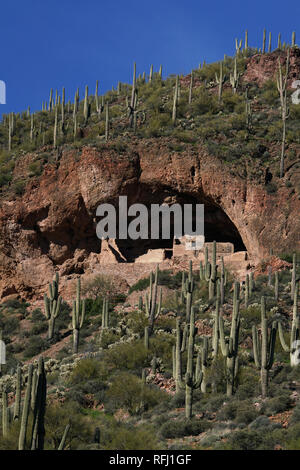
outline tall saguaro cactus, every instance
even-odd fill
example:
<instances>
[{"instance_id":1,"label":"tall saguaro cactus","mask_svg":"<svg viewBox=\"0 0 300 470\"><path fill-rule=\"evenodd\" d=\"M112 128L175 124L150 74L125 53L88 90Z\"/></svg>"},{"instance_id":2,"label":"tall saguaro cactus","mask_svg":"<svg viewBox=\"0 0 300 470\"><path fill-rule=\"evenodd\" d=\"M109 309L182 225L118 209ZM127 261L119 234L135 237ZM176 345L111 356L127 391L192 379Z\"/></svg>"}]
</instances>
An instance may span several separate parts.
<instances>
[{"instance_id":1,"label":"tall saguaro cactus","mask_svg":"<svg viewBox=\"0 0 300 470\"><path fill-rule=\"evenodd\" d=\"M87 124L90 113L90 107L88 93L88 86L86 86L85 90L84 107L83 111L85 124Z\"/></svg>"},{"instance_id":2,"label":"tall saguaro cactus","mask_svg":"<svg viewBox=\"0 0 300 470\"><path fill-rule=\"evenodd\" d=\"M279 93L280 99L281 110L282 128L282 142L281 149L280 170L280 178L283 177L285 172L284 167L285 148L286 132L286 121L289 116L289 110L287 106L287 82L288 78L289 70L290 50L288 49L287 53L285 73L283 77L282 69L280 61L280 57L278 57L278 65L277 84L277 88Z\"/></svg>"},{"instance_id":3,"label":"tall saguaro cactus","mask_svg":"<svg viewBox=\"0 0 300 470\"><path fill-rule=\"evenodd\" d=\"M58 110L56 106L55 111L55 118L54 122L53 137L53 148L56 148L57 144L57 139L58 123Z\"/></svg>"},{"instance_id":4,"label":"tall saguaro cactus","mask_svg":"<svg viewBox=\"0 0 300 470\"><path fill-rule=\"evenodd\" d=\"M277 323L273 322L271 329L270 334L268 334L268 329L266 313L266 305L265 298L264 295L261 299L261 339L259 339L257 327L253 325L252 329L253 347L254 358L256 367L261 369L261 382L262 396L265 397L268 395L268 387L269 371L272 367L274 359L274 354L277 330Z\"/></svg>"},{"instance_id":5,"label":"tall saguaro cactus","mask_svg":"<svg viewBox=\"0 0 300 470\"><path fill-rule=\"evenodd\" d=\"M19 439L18 448L20 450L24 450L26 445L26 437L28 422L29 415L30 411L31 391L32 387L33 365L31 364L29 365L28 374L28 378L26 391L24 400L22 413L21 424L19 435Z\"/></svg>"},{"instance_id":6,"label":"tall saguaro cactus","mask_svg":"<svg viewBox=\"0 0 300 470\"><path fill-rule=\"evenodd\" d=\"M178 99L179 81L179 77L177 74L176 79L174 92L173 103L172 118L172 122L174 126L176 123L177 113Z\"/></svg>"},{"instance_id":7,"label":"tall saguaro cactus","mask_svg":"<svg viewBox=\"0 0 300 470\"><path fill-rule=\"evenodd\" d=\"M53 337L54 333L55 320L60 313L61 305L62 298L58 295L59 278L59 274L57 272L55 279L52 283L49 283L49 298L45 292L44 297L44 301L45 315L48 321L48 338L50 341Z\"/></svg>"},{"instance_id":8,"label":"tall saguaro cactus","mask_svg":"<svg viewBox=\"0 0 300 470\"><path fill-rule=\"evenodd\" d=\"M291 287L291 297L292 301L294 299L294 295L296 286L296 278L297 260L297 254L295 253L293 253L293 265L292 270Z\"/></svg>"},{"instance_id":9,"label":"tall saguaro cactus","mask_svg":"<svg viewBox=\"0 0 300 470\"><path fill-rule=\"evenodd\" d=\"M219 86L218 87L218 99L220 103L222 98L222 93L223 85L225 82L225 77L223 74L223 64L224 63L220 62L220 68L219 77L216 73L215 75L216 81Z\"/></svg>"},{"instance_id":10,"label":"tall saguaro cactus","mask_svg":"<svg viewBox=\"0 0 300 470\"><path fill-rule=\"evenodd\" d=\"M180 320L178 317L176 320L176 343L175 348L173 351L173 369L176 386L176 394L181 390L182 382L182 353L186 350L187 338L188 328L187 324L182 333L180 324Z\"/></svg>"},{"instance_id":11,"label":"tall saguaro cactus","mask_svg":"<svg viewBox=\"0 0 300 470\"><path fill-rule=\"evenodd\" d=\"M176 378L179 382L181 388L185 388L185 415L189 420L192 416L193 391L200 387L202 381L203 375L201 369L201 357L199 352L197 356L196 367L194 371L194 347L196 331L195 324L195 317L194 308L192 308L191 311L189 327L189 333L187 349L188 354L187 361L186 372L184 382L178 375ZM178 357L179 362L181 359L181 354L179 359ZM176 360L177 363L177 357Z\"/></svg>"},{"instance_id":12,"label":"tall saguaro cactus","mask_svg":"<svg viewBox=\"0 0 300 470\"><path fill-rule=\"evenodd\" d=\"M19 364L17 368L16 386L16 390L14 408L14 420L19 420L21 411L21 397L22 377L22 370Z\"/></svg>"},{"instance_id":13,"label":"tall saguaro cactus","mask_svg":"<svg viewBox=\"0 0 300 470\"><path fill-rule=\"evenodd\" d=\"M107 102L106 106L105 121L105 138L106 142L108 141L109 137L109 107Z\"/></svg>"},{"instance_id":14,"label":"tall saguaro cactus","mask_svg":"<svg viewBox=\"0 0 300 470\"><path fill-rule=\"evenodd\" d=\"M2 391L2 434L5 439L8 435L9 429L9 417L8 398L8 394L6 389L4 385Z\"/></svg>"},{"instance_id":15,"label":"tall saguaro cactus","mask_svg":"<svg viewBox=\"0 0 300 470\"><path fill-rule=\"evenodd\" d=\"M73 352L76 353L78 352L79 340L79 332L83 325L85 313L85 299L81 300L81 288L80 277L77 282L76 298L73 302L72 318L73 338Z\"/></svg>"},{"instance_id":16,"label":"tall saguaro cactus","mask_svg":"<svg viewBox=\"0 0 300 470\"><path fill-rule=\"evenodd\" d=\"M145 304L146 314L149 319L149 334L151 335L153 331L155 319L158 317L161 311L162 299L162 289L160 289L159 300L157 303L158 280L159 269L157 264L154 280L154 285L153 282L153 276L151 271L149 281L149 296L146 292Z\"/></svg>"},{"instance_id":17,"label":"tall saguaro cactus","mask_svg":"<svg viewBox=\"0 0 300 470\"><path fill-rule=\"evenodd\" d=\"M237 68L237 59L235 56L234 63L234 69L232 74L230 74L230 83L233 89L234 95L237 91L237 90L239 83L240 73L238 73Z\"/></svg>"},{"instance_id":18,"label":"tall saguaro cactus","mask_svg":"<svg viewBox=\"0 0 300 470\"><path fill-rule=\"evenodd\" d=\"M188 103L191 104L192 102L192 98L193 82L193 71L191 71L190 80L189 92L189 96Z\"/></svg>"},{"instance_id":19,"label":"tall saguaro cactus","mask_svg":"<svg viewBox=\"0 0 300 470\"><path fill-rule=\"evenodd\" d=\"M228 339L225 338L224 327L224 323L223 318L219 315L219 328L220 342L222 354L226 357L226 364L227 386L227 396L232 396L234 391L234 386L235 378L237 374L238 366L238 344L239 338L240 320L239 307L240 303L239 294L240 286L238 282L235 282L234 286L233 307L233 311L232 315L230 335Z\"/></svg>"},{"instance_id":20,"label":"tall saguaro cactus","mask_svg":"<svg viewBox=\"0 0 300 470\"><path fill-rule=\"evenodd\" d=\"M44 441L45 431L44 420L46 405L47 386L46 375L44 367L44 360L40 356L38 366L37 381L36 396L34 410L33 424L32 429L31 450L44 450Z\"/></svg>"},{"instance_id":21,"label":"tall saguaro cactus","mask_svg":"<svg viewBox=\"0 0 300 470\"><path fill-rule=\"evenodd\" d=\"M298 313L298 294L299 284L297 283L295 287L294 294L293 313L291 329L290 334L290 344L288 345L285 340L282 327L281 322L278 322L278 329L280 341L282 346L285 351L290 353L290 366L297 366L299 363L299 358L294 355L294 354L297 349L297 344L294 343L299 340L300 336L300 319Z\"/></svg>"}]
</instances>

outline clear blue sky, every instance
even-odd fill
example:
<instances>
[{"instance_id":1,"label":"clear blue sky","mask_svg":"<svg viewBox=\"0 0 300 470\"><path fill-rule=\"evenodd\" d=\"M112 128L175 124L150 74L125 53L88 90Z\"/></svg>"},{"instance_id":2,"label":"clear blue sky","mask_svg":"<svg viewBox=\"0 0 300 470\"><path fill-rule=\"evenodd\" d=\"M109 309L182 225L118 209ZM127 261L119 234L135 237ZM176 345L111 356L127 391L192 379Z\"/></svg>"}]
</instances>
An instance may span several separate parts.
<instances>
[{"instance_id":1,"label":"clear blue sky","mask_svg":"<svg viewBox=\"0 0 300 470\"><path fill-rule=\"evenodd\" d=\"M0 105L0 113L23 111L30 105L32 111L41 109L42 100L48 100L50 88L61 90L65 85L67 98L73 98L76 88L80 87L82 97L85 84L94 94L95 82L99 80L99 94L109 89L119 81L130 82L132 75L132 64L136 60L138 73L148 72L151 62L157 70L162 63L164 76L171 73L187 73L205 59L208 63L220 59L225 54L234 54L234 37L244 37L244 30L248 29L250 46L261 46L262 32L264 27L273 34L274 47L278 33L282 32L282 41L290 41L292 31L296 30L296 42L300 45L300 31L297 27L300 15L300 3L264 0L256 1L190 0L186 3L182 0L117 0L109 2L100 0L11 0L1 4L1 56L0 79L5 81L7 86L7 105Z\"/></svg>"}]
</instances>

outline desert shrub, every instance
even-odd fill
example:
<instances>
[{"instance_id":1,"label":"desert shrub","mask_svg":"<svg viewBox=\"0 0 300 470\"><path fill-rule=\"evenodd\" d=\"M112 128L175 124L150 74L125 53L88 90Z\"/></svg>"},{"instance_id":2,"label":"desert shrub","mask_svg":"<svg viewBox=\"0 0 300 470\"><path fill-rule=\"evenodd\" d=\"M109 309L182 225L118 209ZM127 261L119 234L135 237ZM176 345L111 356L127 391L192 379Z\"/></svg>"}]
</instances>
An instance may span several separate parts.
<instances>
[{"instance_id":1,"label":"desert shrub","mask_svg":"<svg viewBox=\"0 0 300 470\"><path fill-rule=\"evenodd\" d=\"M92 358L86 358L88 359L83 359L78 362L72 371L69 380L71 385L78 384L95 379L107 380L108 373L107 369L102 361Z\"/></svg>"},{"instance_id":2,"label":"desert shrub","mask_svg":"<svg viewBox=\"0 0 300 470\"><path fill-rule=\"evenodd\" d=\"M170 405L175 408L183 407L185 404L185 392L182 390L181 390L173 396L170 401Z\"/></svg>"},{"instance_id":3,"label":"desert shrub","mask_svg":"<svg viewBox=\"0 0 300 470\"><path fill-rule=\"evenodd\" d=\"M110 345L116 342L120 339L120 335L117 333L109 329L104 329L101 335L101 346L103 349L107 349L109 345Z\"/></svg>"},{"instance_id":4,"label":"desert shrub","mask_svg":"<svg viewBox=\"0 0 300 470\"><path fill-rule=\"evenodd\" d=\"M161 315L156 319L155 324L156 328L166 330L170 332L174 329L176 328L176 318L173 316L165 315Z\"/></svg>"},{"instance_id":5,"label":"desert shrub","mask_svg":"<svg viewBox=\"0 0 300 470\"><path fill-rule=\"evenodd\" d=\"M66 301L62 301L61 306L60 312L55 321L55 331L57 334L60 330L68 328L71 323L71 308Z\"/></svg>"},{"instance_id":6,"label":"desert shrub","mask_svg":"<svg viewBox=\"0 0 300 470\"><path fill-rule=\"evenodd\" d=\"M30 335L38 335L38 334L46 332L48 330L48 326L46 322L37 322L39 323L35 323L35 324L30 331Z\"/></svg>"},{"instance_id":7,"label":"desert shrub","mask_svg":"<svg viewBox=\"0 0 300 470\"><path fill-rule=\"evenodd\" d=\"M120 425L118 423L118 426L114 426L114 428L106 432L104 436L104 450L155 450L160 449L160 445L156 436L155 430L149 426L145 426L145 425L137 427Z\"/></svg>"},{"instance_id":8,"label":"desert shrub","mask_svg":"<svg viewBox=\"0 0 300 470\"><path fill-rule=\"evenodd\" d=\"M65 448L67 450L75 450L82 448L83 443L87 443L92 441L93 431L90 426L86 417L82 415L79 405L74 402L67 401L63 405L57 404L51 404L47 406L47 410L45 416L45 450L53 450L58 448L60 442L65 428L68 423L71 425L67 438Z\"/></svg>"},{"instance_id":9,"label":"desert shrub","mask_svg":"<svg viewBox=\"0 0 300 470\"><path fill-rule=\"evenodd\" d=\"M241 311L241 325L243 329L251 331L252 326L255 325L259 324L261 320L261 309L259 305L255 305L251 306L251 305L246 309L242 308Z\"/></svg>"},{"instance_id":10,"label":"desert shrub","mask_svg":"<svg viewBox=\"0 0 300 470\"><path fill-rule=\"evenodd\" d=\"M25 191L26 183L24 180L19 180L14 182L13 181L12 187L15 194L19 196L23 195Z\"/></svg>"},{"instance_id":11,"label":"desert shrub","mask_svg":"<svg viewBox=\"0 0 300 470\"><path fill-rule=\"evenodd\" d=\"M157 388L153 388L146 385L142 386L142 380L130 373L126 372L120 372L111 378L109 389L107 393L107 398L110 404L114 409L121 408L125 408L132 414L138 413L145 409L146 410L155 406L162 400L168 399L166 392L163 392ZM143 402L143 405L141 409L141 402Z\"/></svg>"},{"instance_id":12,"label":"desert shrub","mask_svg":"<svg viewBox=\"0 0 300 470\"><path fill-rule=\"evenodd\" d=\"M225 391L226 389L226 357L225 359L220 351L219 352L216 358L215 358L207 372L207 382L215 385L217 391L221 393Z\"/></svg>"},{"instance_id":13,"label":"desert shrub","mask_svg":"<svg viewBox=\"0 0 300 470\"><path fill-rule=\"evenodd\" d=\"M149 321L144 312L136 310L132 310L131 312L127 313L125 318L126 324L131 331L136 334L143 335L145 327L149 325Z\"/></svg>"},{"instance_id":14,"label":"desert shrub","mask_svg":"<svg viewBox=\"0 0 300 470\"><path fill-rule=\"evenodd\" d=\"M262 415L255 418L255 420L249 424L249 428L254 429L266 429L267 432L271 432L269 431L277 428L281 428L281 426L279 423L275 423L269 420L270 419L266 416Z\"/></svg>"},{"instance_id":15,"label":"desert shrub","mask_svg":"<svg viewBox=\"0 0 300 470\"><path fill-rule=\"evenodd\" d=\"M39 336L32 336L27 343L23 353L25 358L30 358L40 353L48 348L48 342L44 339Z\"/></svg>"},{"instance_id":16,"label":"desert shrub","mask_svg":"<svg viewBox=\"0 0 300 470\"><path fill-rule=\"evenodd\" d=\"M211 396L208 401L207 401L205 406L207 410L208 411L215 412L219 410L223 405L226 401L227 397L223 394L218 394L220 395Z\"/></svg>"},{"instance_id":17,"label":"desert shrub","mask_svg":"<svg viewBox=\"0 0 300 470\"><path fill-rule=\"evenodd\" d=\"M252 403L246 400L242 400L244 401L238 402L235 419L236 424L237 423L243 423L248 424L254 420L258 415L259 413Z\"/></svg>"},{"instance_id":18,"label":"desert shrub","mask_svg":"<svg viewBox=\"0 0 300 470\"><path fill-rule=\"evenodd\" d=\"M232 401L229 401L221 408L217 414L217 419L220 420L234 420L236 416L237 410L237 403Z\"/></svg>"},{"instance_id":19,"label":"desert shrub","mask_svg":"<svg viewBox=\"0 0 300 470\"><path fill-rule=\"evenodd\" d=\"M175 339L174 336L166 333L162 333L150 337L150 342L149 340L151 354L155 354L156 356L161 358L165 366L171 366L172 362L172 347L175 343Z\"/></svg>"},{"instance_id":20,"label":"desert shrub","mask_svg":"<svg viewBox=\"0 0 300 470\"><path fill-rule=\"evenodd\" d=\"M102 299L106 298L110 300L114 299L119 293L119 287L116 282L116 280L109 276L105 275L98 275L86 280L82 284L82 294L84 297L88 297L94 300L98 298Z\"/></svg>"},{"instance_id":21,"label":"desert shrub","mask_svg":"<svg viewBox=\"0 0 300 470\"><path fill-rule=\"evenodd\" d=\"M199 420L195 418L190 419L171 419L166 422L161 426L160 430L160 434L164 439L173 438L178 438L191 435L198 435L206 431L212 427L212 423L204 420Z\"/></svg>"},{"instance_id":22,"label":"desert shrub","mask_svg":"<svg viewBox=\"0 0 300 470\"><path fill-rule=\"evenodd\" d=\"M11 299L2 303L0 307L0 310L4 310L8 312L8 313L12 313L17 314L15 313L21 314L25 317L27 313L27 309L30 304L23 300L15 299Z\"/></svg>"},{"instance_id":23,"label":"desert shrub","mask_svg":"<svg viewBox=\"0 0 300 470\"><path fill-rule=\"evenodd\" d=\"M28 168L29 176L40 176L42 172L42 167L41 162L37 161L36 161L29 163Z\"/></svg>"},{"instance_id":24,"label":"desert shrub","mask_svg":"<svg viewBox=\"0 0 300 470\"><path fill-rule=\"evenodd\" d=\"M257 450L261 449L268 450L273 450L274 445L268 447L264 441L265 434L255 430L241 430L243 431L238 431L231 434L228 438L227 442L215 448L219 449L234 450Z\"/></svg>"},{"instance_id":25,"label":"desert shrub","mask_svg":"<svg viewBox=\"0 0 300 470\"><path fill-rule=\"evenodd\" d=\"M249 367L244 367L239 368L238 381L238 385L235 397L240 400L244 400L250 397L254 397L257 393L259 389L260 380L258 371Z\"/></svg>"},{"instance_id":26,"label":"desert shrub","mask_svg":"<svg viewBox=\"0 0 300 470\"><path fill-rule=\"evenodd\" d=\"M19 331L20 327L20 322L18 318L14 316L13 317L2 319L0 321L0 325L4 336L13 334Z\"/></svg>"},{"instance_id":27,"label":"desert shrub","mask_svg":"<svg viewBox=\"0 0 300 470\"><path fill-rule=\"evenodd\" d=\"M31 321L34 323L46 322L47 321L45 316L39 308L35 309L34 309L31 315Z\"/></svg>"},{"instance_id":28,"label":"desert shrub","mask_svg":"<svg viewBox=\"0 0 300 470\"><path fill-rule=\"evenodd\" d=\"M288 392L284 394L282 393L283 394L277 396L273 398L268 399L263 405L262 410L267 416L270 416L275 414L280 413L289 409L291 405L291 400Z\"/></svg>"},{"instance_id":29,"label":"desert shrub","mask_svg":"<svg viewBox=\"0 0 300 470\"><path fill-rule=\"evenodd\" d=\"M149 286L149 277L145 277L147 278L143 278L138 281L129 288L128 294L130 294L135 291L142 291L148 288Z\"/></svg>"},{"instance_id":30,"label":"desert shrub","mask_svg":"<svg viewBox=\"0 0 300 470\"><path fill-rule=\"evenodd\" d=\"M104 359L108 366L122 370L140 370L145 367L147 367L151 358L150 352L146 350L142 341L135 341L137 342L119 344L109 350L105 351Z\"/></svg>"}]
</instances>

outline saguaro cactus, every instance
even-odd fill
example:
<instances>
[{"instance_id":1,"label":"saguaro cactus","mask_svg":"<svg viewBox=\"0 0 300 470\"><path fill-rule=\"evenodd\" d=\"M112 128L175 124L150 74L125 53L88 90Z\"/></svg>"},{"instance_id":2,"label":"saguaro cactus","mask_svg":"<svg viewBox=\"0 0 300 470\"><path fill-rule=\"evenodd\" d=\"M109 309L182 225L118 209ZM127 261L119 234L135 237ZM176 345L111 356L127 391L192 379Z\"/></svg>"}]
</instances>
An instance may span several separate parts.
<instances>
[{"instance_id":1,"label":"saguaro cactus","mask_svg":"<svg viewBox=\"0 0 300 470\"><path fill-rule=\"evenodd\" d=\"M109 137L109 107L107 102L106 106L105 121L105 140L108 141Z\"/></svg>"},{"instance_id":2,"label":"saguaro cactus","mask_svg":"<svg viewBox=\"0 0 300 470\"><path fill-rule=\"evenodd\" d=\"M32 385L33 365L31 364L29 365L28 374L28 378L26 391L24 400L22 413L21 424L19 435L19 439L18 448L20 450L24 450L26 445L26 435L29 415L30 409L31 391Z\"/></svg>"},{"instance_id":3,"label":"saguaro cactus","mask_svg":"<svg viewBox=\"0 0 300 470\"><path fill-rule=\"evenodd\" d=\"M153 77L153 65L151 65L150 68L149 79L149 83L152 81Z\"/></svg>"},{"instance_id":4,"label":"saguaro cactus","mask_svg":"<svg viewBox=\"0 0 300 470\"><path fill-rule=\"evenodd\" d=\"M269 371L272 367L274 359L274 354L277 330L277 323L273 322L269 336L268 334L268 329L266 313L266 305L265 298L264 295L261 299L261 340L259 339L257 327L253 325L252 329L253 347L254 358L256 367L261 369L261 382L262 396L266 397L268 393L268 385Z\"/></svg>"},{"instance_id":5,"label":"saguaro cactus","mask_svg":"<svg viewBox=\"0 0 300 470\"><path fill-rule=\"evenodd\" d=\"M56 148L57 144L57 138L58 122L58 110L56 106L55 111L55 118L53 132L53 148Z\"/></svg>"},{"instance_id":6,"label":"saguaro cactus","mask_svg":"<svg viewBox=\"0 0 300 470\"><path fill-rule=\"evenodd\" d=\"M188 354L186 372L185 376L185 380L183 382L178 376L178 380L180 380L180 385L182 389L185 385L185 414L186 418L192 418L192 411L193 391L200 387L202 381L203 375L201 369L201 359L199 352L197 356L196 368L194 372L194 345L196 332L195 323L195 319L194 308L192 308L190 318L189 331L188 348L187 346Z\"/></svg>"},{"instance_id":7,"label":"saguaro cactus","mask_svg":"<svg viewBox=\"0 0 300 470\"><path fill-rule=\"evenodd\" d=\"M36 397L34 411L33 424L32 429L31 450L43 450L44 446L44 439L45 433L44 420L46 405L47 386L46 375L44 367L44 361L43 356L39 358L37 380Z\"/></svg>"},{"instance_id":8,"label":"saguaro cactus","mask_svg":"<svg viewBox=\"0 0 300 470\"><path fill-rule=\"evenodd\" d=\"M88 95L88 86L86 86L85 91L84 106L83 111L85 124L87 124L88 119L90 114L90 107Z\"/></svg>"},{"instance_id":9,"label":"saguaro cactus","mask_svg":"<svg viewBox=\"0 0 300 470\"><path fill-rule=\"evenodd\" d=\"M219 77L216 73L215 75L216 81L219 86L218 89L218 98L219 102L221 101L222 97L222 91L223 85L225 81L225 77L223 74L223 64L224 63L220 62L220 68Z\"/></svg>"},{"instance_id":10,"label":"saguaro cactus","mask_svg":"<svg viewBox=\"0 0 300 470\"><path fill-rule=\"evenodd\" d=\"M215 296L216 292L217 273L216 256L216 241L213 241L212 257L211 262L211 273L209 283L209 299L211 299Z\"/></svg>"},{"instance_id":11,"label":"saguaro cactus","mask_svg":"<svg viewBox=\"0 0 300 470\"><path fill-rule=\"evenodd\" d=\"M190 80L189 93L189 97L188 102L190 105L192 101L192 97L193 81L193 71L191 71Z\"/></svg>"},{"instance_id":12,"label":"saguaro cactus","mask_svg":"<svg viewBox=\"0 0 300 470\"><path fill-rule=\"evenodd\" d=\"M240 306L239 294L240 286L238 282L235 282L234 286L233 307L231 326L230 335L228 339L225 339L224 327L224 323L223 318L219 315L219 328L220 342L222 354L226 357L226 364L227 386L227 396L232 396L234 391L234 386L235 378L237 374L238 364L238 347L239 333L240 323L239 304Z\"/></svg>"},{"instance_id":13,"label":"saguaro cactus","mask_svg":"<svg viewBox=\"0 0 300 470\"><path fill-rule=\"evenodd\" d=\"M186 325L183 332L182 332L180 324L180 320L178 317L176 320L176 343L175 348L173 351L173 374L175 379L176 387L176 394L181 390L182 380L182 354L186 349L188 326Z\"/></svg>"},{"instance_id":14,"label":"saguaro cactus","mask_svg":"<svg viewBox=\"0 0 300 470\"><path fill-rule=\"evenodd\" d=\"M234 69L232 75L230 72L230 83L233 89L234 95L237 91L237 90L239 83L240 73L238 73L237 68L237 59L235 56L234 63Z\"/></svg>"},{"instance_id":15,"label":"saguaro cactus","mask_svg":"<svg viewBox=\"0 0 300 470\"><path fill-rule=\"evenodd\" d=\"M61 305L62 298L59 296L58 291L59 279L59 275L57 272L55 279L52 283L49 283L49 298L45 292L44 297L44 301L45 315L48 321L48 338L50 341L53 337L54 333L55 320L60 313Z\"/></svg>"},{"instance_id":16,"label":"saguaro cactus","mask_svg":"<svg viewBox=\"0 0 300 470\"><path fill-rule=\"evenodd\" d=\"M262 50L262 54L266 53L265 52L266 38L266 29L264 29L263 34L263 41Z\"/></svg>"},{"instance_id":17,"label":"saguaro cactus","mask_svg":"<svg viewBox=\"0 0 300 470\"><path fill-rule=\"evenodd\" d=\"M73 338L73 352L76 353L78 352L79 338L79 332L83 325L85 313L85 299L81 300L81 288L80 277L77 282L76 298L73 302L72 318Z\"/></svg>"},{"instance_id":18,"label":"saguaro cactus","mask_svg":"<svg viewBox=\"0 0 300 470\"><path fill-rule=\"evenodd\" d=\"M108 328L109 324L109 308L108 299L103 299L102 314L102 327L104 328Z\"/></svg>"},{"instance_id":19,"label":"saguaro cactus","mask_svg":"<svg viewBox=\"0 0 300 470\"><path fill-rule=\"evenodd\" d=\"M9 430L9 417L8 398L8 394L6 388L5 390L5 386L3 386L2 393L2 434L4 438L6 438L8 434Z\"/></svg>"},{"instance_id":20,"label":"saguaro cactus","mask_svg":"<svg viewBox=\"0 0 300 470\"><path fill-rule=\"evenodd\" d=\"M146 292L145 304L146 314L149 319L149 334L152 335L155 320L159 315L161 311L162 299L162 289L160 289L159 300L157 304L157 300L158 280L159 269L157 264L155 273L154 284L153 283L153 276L151 271L149 281L149 296Z\"/></svg>"},{"instance_id":21,"label":"saguaro cactus","mask_svg":"<svg viewBox=\"0 0 300 470\"><path fill-rule=\"evenodd\" d=\"M20 416L21 410L21 396L22 376L22 370L19 364L17 367L16 386L16 390L14 408L14 420L18 420Z\"/></svg>"},{"instance_id":22,"label":"saguaro cactus","mask_svg":"<svg viewBox=\"0 0 300 470\"><path fill-rule=\"evenodd\" d=\"M177 74L176 79L174 93L173 102L172 119L173 125L177 124L176 123L177 114L178 98L179 81L179 77Z\"/></svg>"},{"instance_id":23,"label":"saguaro cactus","mask_svg":"<svg viewBox=\"0 0 300 470\"><path fill-rule=\"evenodd\" d=\"M291 287L291 296L292 300L294 299L294 295L296 286L296 275L297 261L297 257L296 253L293 253L293 265L292 270Z\"/></svg>"},{"instance_id":24,"label":"saguaro cactus","mask_svg":"<svg viewBox=\"0 0 300 470\"><path fill-rule=\"evenodd\" d=\"M273 33L269 32L269 38L268 49L268 53L271 53L271 48L272 38L272 34Z\"/></svg>"},{"instance_id":25,"label":"saguaro cactus","mask_svg":"<svg viewBox=\"0 0 300 470\"><path fill-rule=\"evenodd\" d=\"M297 344L294 343L299 340L300 336L300 319L298 313L298 293L299 285L297 282L294 292L293 315L291 328L290 335L290 344L288 345L285 341L282 327L281 322L278 322L278 329L280 341L283 348L285 352L290 352L290 362L291 366L297 366L299 363L299 358L294 355L294 354L297 349Z\"/></svg>"},{"instance_id":26,"label":"saguaro cactus","mask_svg":"<svg viewBox=\"0 0 300 470\"><path fill-rule=\"evenodd\" d=\"M288 48L286 63L286 68L284 77L283 77L281 65L280 61L280 57L278 57L278 66L277 83L277 87L280 97L281 110L282 128L282 142L281 149L280 170L280 177L282 178L284 175L284 161L285 151L286 129L286 121L289 116L289 111L287 105L287 83L289 71L289 65L290 51Z\"/></svg>"},{"instance_id":27,"label":"saguaro cactus","mask_svg":"<svg viewBox=\"0 0 300 470\"><path fill-rule=\"evenodd\" d=\"M61 441L59 445L58 450L64 450L64 449L66 442L67 437L71 426L70 424L67 424L64 431Z\"/></svg>"},{"instance_id":28,"label":"saguaro cactus","mask_svg":"<svg viewBox=\"0 0 300 470\"><path fill-rule=\"evenodd\" d=\"M99 106L98 91L99 82L100 81L96 80L95 96L95 100L96 112L99 113Z\"/></svg>"},{"instance_id":29,"label":"saguaro cactus","mask_svg":"<svg viewBox=\"0 0 300 470\"><path fill-rule=\"evenodd\" d=\"M61 131L64 132L64 126L65 108L65 89L63 86L62 90L62 94L61 107Z\"/></svg>"}]
</instances>

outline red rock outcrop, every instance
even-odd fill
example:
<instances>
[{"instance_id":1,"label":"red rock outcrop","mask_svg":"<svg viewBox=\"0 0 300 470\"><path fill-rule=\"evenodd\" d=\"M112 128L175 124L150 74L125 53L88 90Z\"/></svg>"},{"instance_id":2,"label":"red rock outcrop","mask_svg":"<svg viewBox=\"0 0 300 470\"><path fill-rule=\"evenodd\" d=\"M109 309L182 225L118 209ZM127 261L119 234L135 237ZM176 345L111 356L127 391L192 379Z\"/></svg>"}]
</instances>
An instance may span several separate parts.
<instances>
[{"instance_id":1,"label":"red rock outcrop","mask_svg":"<svg viewBox=\"0 0 300 470\"><path fill-rule=\"evenodd\" d=\"M199 141L198 147L187 144L184 151L178 152L171 150L172 138L148 139L133 138L126 151L119 154L109 142L101 151L88 145L79 150L65 148L49 163L45 165L42 175L31 179L22 197L13 196L0 199L0 299L16 293L28 298L41 293L57 269L66 282L83 273L91 274L99 264L100 242L96 235L96 207L102 203L117 203L119 195L128 195L128 203L203 203L205 207L205 225L209 228L210 238L239 245L238 250L247 250L252 264L257 263L268 257L271 249L274 255L300 248L300 200L295 187L299 186L300 174L299 164L300 148L294 145L292 155L286 157L286 176L276 180L277 191L268 194L265 184L276 168L267 168L254 161L240 160L238 165L229 165L208 154ZM271 54L255 55L248 59L246 71L242 79L243 83L256 81L260 85L276 74L278 56L284 64L286 52L275 51ZM18 180L28 176L28 166L36 155L28 154L17 160L14 173ZM300 78L300 49L292 49L290 60L291 65L289 81ZM126 242L112 253L117 255L127 250L128 259L139 256L145 253L137 241L126 247ZM273 143L268 149L272 157L278 155L280 143ZM53 149L45 148L40 150L51 154ZM117 264L118 275L122 266Z\"/></svg>"},{"instance_id":2,"label":"red rock outcrop","mask_svg":"<svg viewBox=\"0 0 300 470\"><path fill-rule=\"evenodd\" d=\"M98 263L100 243L95 234L97 205L104 202L116 202L119 195L128 195L128 203L168 202L186 200L204 203L208 216L219 223L218 228L224 223L224 231L232 229L225 226L227 218L240 235L251 257L259 262L268 255L271 247L275 253L299 248L300 221L299 216L300 202L296 193L292 193L283 182L276 193L268 195L263 185L234 174L218 160L208 155L201 147L178 154L169 152L166 140L132 141L131 153L119 156L109 148L101 151L88 147L83 148L79 159L70 151L64 151L58 164L47 165L41 177L33 180L28 184L24 196L11 200L2 201L0 209L0 290L2 298L15 292L29 296L40 290L53 276L56 269L66 277L85 272L89 267Z\"/></svg>"}]
</instances>

